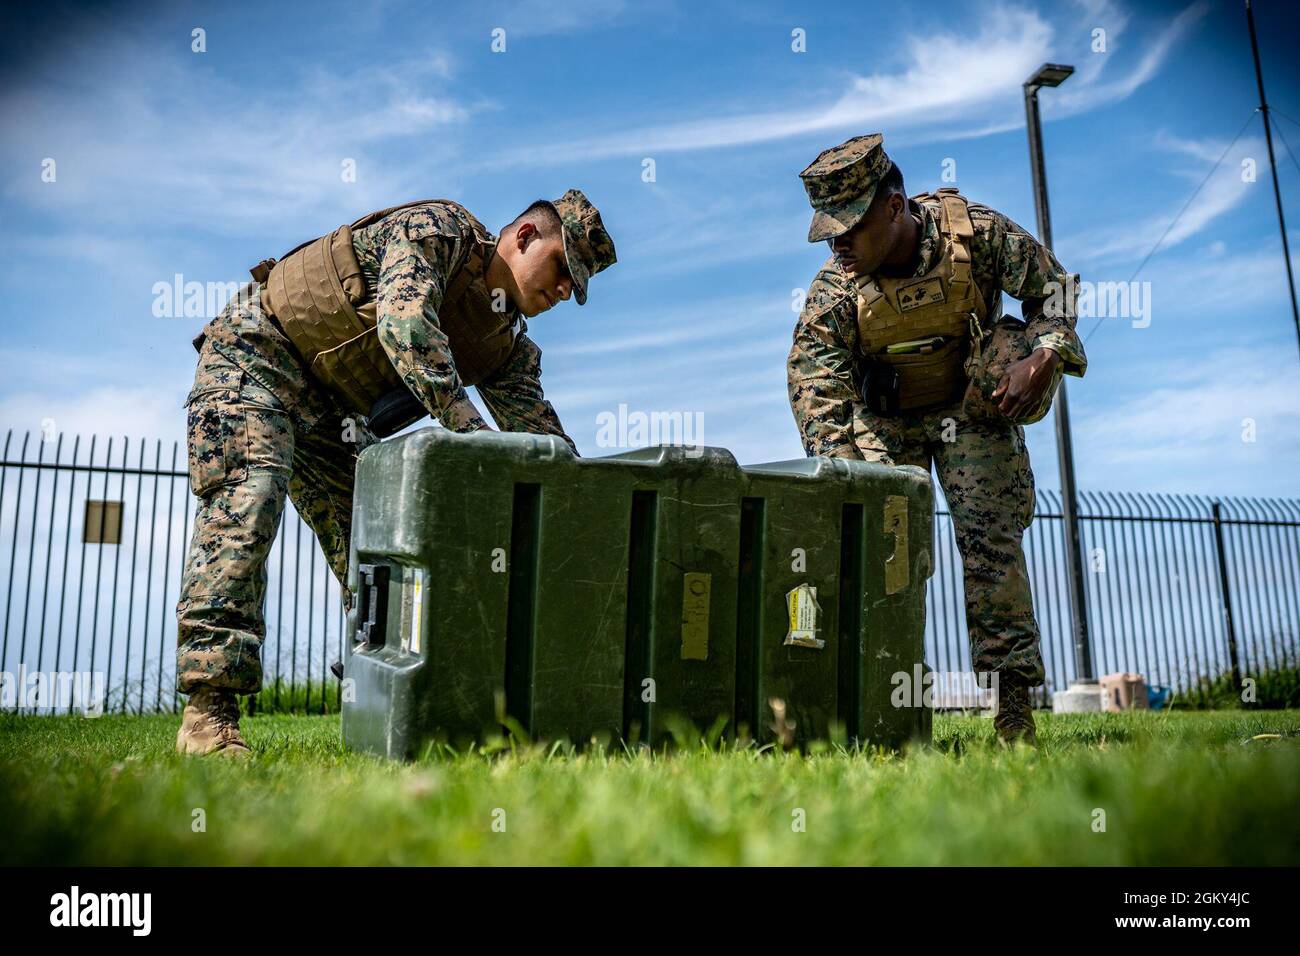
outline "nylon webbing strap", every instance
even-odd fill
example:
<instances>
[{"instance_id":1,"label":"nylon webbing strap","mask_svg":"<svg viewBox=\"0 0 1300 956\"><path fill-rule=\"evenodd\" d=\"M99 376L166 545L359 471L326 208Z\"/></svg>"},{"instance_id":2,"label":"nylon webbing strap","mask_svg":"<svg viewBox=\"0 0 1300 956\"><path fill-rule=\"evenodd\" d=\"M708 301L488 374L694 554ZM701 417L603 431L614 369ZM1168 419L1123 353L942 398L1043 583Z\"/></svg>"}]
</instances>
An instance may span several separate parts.
<instances>
[{"instance_id":1,"label":"nylon webbing strap","mask_svg":"<svg viewBox=\"0 0 1300 956\"><path fill-rule=\"evenodd\" d=\"M966 201L954 191L940 193L940 200L942 212L940 228L949 246L952 271L949 281L949 299L960 300L967 298L971 289L971 242L974 231Z\"/></svg>"}]
</instances>

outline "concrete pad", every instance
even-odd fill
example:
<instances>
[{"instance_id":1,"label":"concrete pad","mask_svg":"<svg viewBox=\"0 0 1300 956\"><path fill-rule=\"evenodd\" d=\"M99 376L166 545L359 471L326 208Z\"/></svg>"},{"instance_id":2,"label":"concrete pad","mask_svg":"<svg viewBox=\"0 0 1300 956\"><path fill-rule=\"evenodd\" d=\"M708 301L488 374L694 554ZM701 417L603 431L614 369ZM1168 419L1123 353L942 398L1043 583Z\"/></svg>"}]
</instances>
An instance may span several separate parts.
<instances>
[{"instance_id":1,"label":"concrete pad","mask_svg":"<svg viewBox=\"0 0 1300 956\"><path fill-rule=\"evenodd\" d=\"M1067 690L1055 692L1053 696L1053 713L1078 713L1101 712L1103 704L1102 690L1099 684L1095 682L1072 682Z\"/></svg>"}]
</instances>

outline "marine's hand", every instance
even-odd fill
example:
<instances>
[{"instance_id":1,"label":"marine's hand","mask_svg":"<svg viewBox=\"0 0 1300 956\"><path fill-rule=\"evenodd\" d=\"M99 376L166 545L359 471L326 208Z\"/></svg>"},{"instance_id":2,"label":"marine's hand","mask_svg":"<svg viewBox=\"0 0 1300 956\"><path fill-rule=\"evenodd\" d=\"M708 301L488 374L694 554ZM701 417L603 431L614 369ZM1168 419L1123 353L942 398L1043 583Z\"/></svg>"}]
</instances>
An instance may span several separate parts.
<instances>
[{"instance_id":1,"label":"marine's hand","mask_svg":"<svg viewBox=\"0 0 1300 956\"><path fill-rule=\"evenodd\" d=\"M1055 369L1061 360L1057 352L1051 349L1039 348L1032 352L1030 356L1012 365L1003 376L991 397L997 404L998 410L1009 419L1014 420L1038 406L1052 382Z\"/></svg>"}]
</instances>

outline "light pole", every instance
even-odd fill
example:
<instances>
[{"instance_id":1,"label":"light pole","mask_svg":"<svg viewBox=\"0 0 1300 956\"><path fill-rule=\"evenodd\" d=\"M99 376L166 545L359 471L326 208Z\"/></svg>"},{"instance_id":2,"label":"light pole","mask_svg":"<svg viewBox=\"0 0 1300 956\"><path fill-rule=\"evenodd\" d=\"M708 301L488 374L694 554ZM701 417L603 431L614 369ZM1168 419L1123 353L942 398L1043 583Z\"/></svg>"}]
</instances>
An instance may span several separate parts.
<instances>
[{"instance_id":1,"label":"light pole","mask_svg":"<svg viewBox=\"0 0 1300 956\"><path fill-rule=\"evenodd\" d=\"M1298 342L1300 342L1300 308L1297 304L1295 285L1286 227L1275 162L1271 132L1271 120L1266 97L1252 8L1250 0L1246 0L1245 5L1255 71L1260 100L1260 111L1262 115L1278 218L1282 243L1283 255L1287 276L1294 322L1297 333Z\"/></svg>"},{"instance_id":2,"label":"light pole","mask_svg":"<svg viewBox=\"0 0 1300 956\"><path fill-rule=\"evenodd\" d=\"M1085 596L1081 542L1077 512L1077 497L1066 384L1062 379L1054 401L1054 415L1062 493L1062 509L1070 605L1075 654L1076 684L1089 685L1079 689L1087 693L1095 693L1096 679L1093 669ZM1049 63L1042 66L1023 86L1039 239L1046 248L1053 248L1037 94L1040 87L1057 87L1074 72L1074 67Z\"/></svg>"}]
</instances>

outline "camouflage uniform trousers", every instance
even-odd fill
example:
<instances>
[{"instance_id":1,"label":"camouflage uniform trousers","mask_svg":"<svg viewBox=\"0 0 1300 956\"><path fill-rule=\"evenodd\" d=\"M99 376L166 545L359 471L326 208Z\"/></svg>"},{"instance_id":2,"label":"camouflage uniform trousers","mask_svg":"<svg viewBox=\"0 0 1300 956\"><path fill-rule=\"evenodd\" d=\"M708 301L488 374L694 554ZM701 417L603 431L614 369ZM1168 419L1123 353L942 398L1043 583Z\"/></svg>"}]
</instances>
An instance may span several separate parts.
<instances>
[{"instance_id":1,"label":"camouflage uniform trousers","mask_svg":"<svg viewBox=\"0 0 1300 956\"><path fill-rule=\"evenodd\" d=\"M1024 677L1031 687L1043 683L1044 670L1022 540L1033 515L1035 487L1022 427L1005 421L965 416L960 404L932 411L887 418L875 415L857 403L854 410L854 442L864 459L894 465L913 464L929 470L932 463L948 503L964 571L965 608L974 671Z\"/></svg>"},{"instance_id":2,"label":"camouflage uniform trousers","mask_svg":"<svg viewBox=\"0 0 1300 956\"><path fill-rule=\"evenodd\" d=\"M289 410L300 407L309 386L302 376L303 393L278 397L222 352L209 335L200 352L194 387L187 402L189 470L192 490L199 499L178 606L177 690L188 695L200 683L248 695L262 688L261 646L266 635L263 609L267 586L266 561L281 521L286 493L316 536L349 604L346 585L355 461L361 446L343 441L343 424L335 408L305 429L301 417ZM234 321L265 322L255 295L251 302L227 307ZM283 384L287 369L280 363L277 381ZM319 410L321 400L308 398Z\"/></svg>"}]
</instances>

